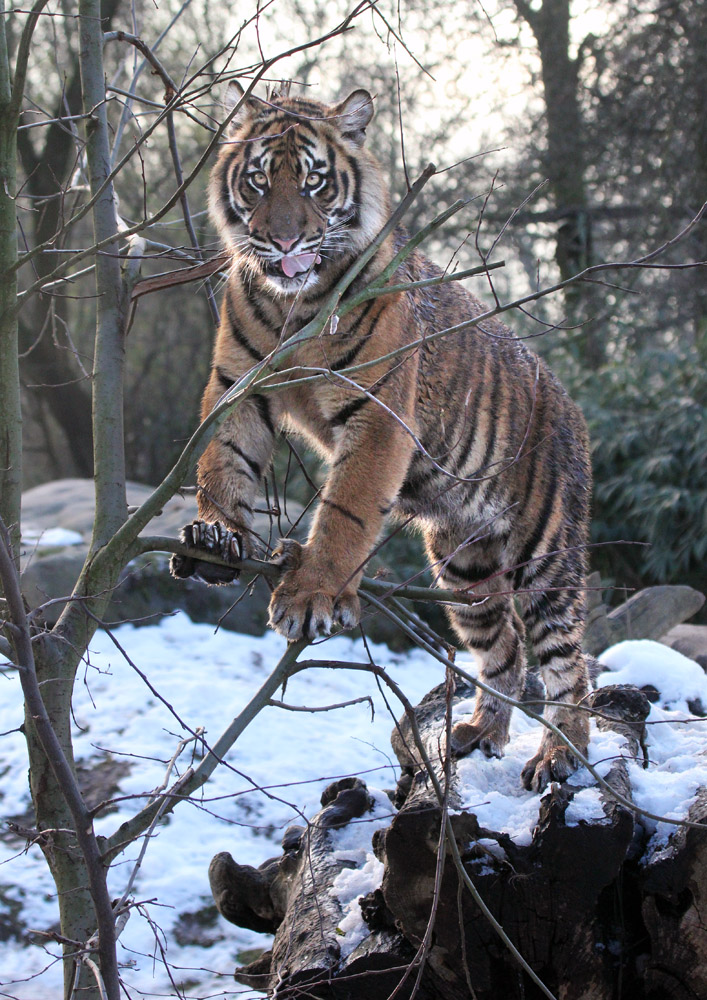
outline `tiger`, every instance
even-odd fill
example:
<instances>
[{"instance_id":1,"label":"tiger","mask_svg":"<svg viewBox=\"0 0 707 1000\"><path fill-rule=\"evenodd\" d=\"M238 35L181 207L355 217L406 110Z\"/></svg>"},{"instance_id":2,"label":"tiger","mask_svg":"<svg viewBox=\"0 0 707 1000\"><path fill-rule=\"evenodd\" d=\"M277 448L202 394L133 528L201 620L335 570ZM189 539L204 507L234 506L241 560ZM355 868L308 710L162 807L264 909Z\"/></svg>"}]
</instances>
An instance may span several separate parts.
<instances>
[{"instance_id":1,"label":"tiger","mask_svg":"<svg viewBox=\"0 0 707 1000\"><path fill-rule=\"evenodd\" d=\"M584 754L588 743L587 716L575 707L589 691L588 668L581 648L585 618L584 595L591 477L587 431L582 414L544 362L495 317L433 339L432 334L477 318L485 307L458 282L452 280L368 298L317 337L302 340L278 377L280 390L249 395L219 427L198 462L198 518L180 534L186 546L221 556L224 565L176 553L171 560L172 575L218 585L237 578L229 563L263 552L252 527L254 499L280 430L303 437L329 467L305 544L285 538L273 554L283 568L269 604L269 625L290 641L357 626L362 615L356 588L387 516L409 523L421 533L436 586L470 595L467 603L447 604L446 611L460 642L478 660L478 679L503 696L519 697L526 669L526 640L532 649L551 704L545 715ZM374 98L363 88L332 105L280 91L263 100L231 85L228 102L232 118L209 181L209 208L231 261L202 409L203 420L242 376L313 318L335 283L381 231L391 214L390 197L379 163L366 145L366 129L374 114ZM501 757L509 738L511 707L492 693L479 689L471 717L455 723L451 751L459 757L479 748L486 757ZM545 727L538 750L521 772L522 785L536 792L571 775L578 760L557 735ZM404 229L387 236L350 287L352 294L370 285L407 241ZM396 285L439 279L443 272L415 249L389 279ZM303 380L302 373L324 373L319 379ZM350 378L345 370L366 364Z\"/></svg>"}]
</instances>

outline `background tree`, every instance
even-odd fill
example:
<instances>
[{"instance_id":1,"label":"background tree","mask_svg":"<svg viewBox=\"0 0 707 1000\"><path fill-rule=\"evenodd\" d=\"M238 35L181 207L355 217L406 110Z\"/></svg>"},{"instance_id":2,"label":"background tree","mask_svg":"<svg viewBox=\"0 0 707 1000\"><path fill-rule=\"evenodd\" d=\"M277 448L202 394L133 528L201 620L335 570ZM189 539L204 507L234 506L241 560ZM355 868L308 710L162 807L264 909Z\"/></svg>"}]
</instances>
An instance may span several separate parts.
<instances>
[{"instance_id":1,"label":"background tree","mask_svg":"<svg viewBox=\"0 0 707 1000\"><path fill-rule=\"evenodd\" d=\"M549 182L511 221L509 233L522 259L530 288L537 281L549 241L561 276L589 261L616 259L667 243L699 211L707 197L704 148L705 124L701 103L705 70L699 55L706 36L703 5L634 0L589 8L562 0L513 2L471 9L490 49L508 66L526 73L528 102L507 124L506 141L511 151L504 169L505 188L494 192L486 214L487 226L501 225L536 185ZM704 585L704 519L707 490L705 475L704 393L697 373L704 370L706 326L704 268L680 268L683 261L706 261L704 217L690 232L681 250L667 249L661 260L666 267L567 290L561 310L555 302L533 308L533 317L515 317L516 328L536 340L588 417L594 448L595 492L593 538L597 541L622 540L648 542L649 548L616 545L596 550L592 558L607 582L631 586L668 580Z\"/></svg>"}]
</instances>

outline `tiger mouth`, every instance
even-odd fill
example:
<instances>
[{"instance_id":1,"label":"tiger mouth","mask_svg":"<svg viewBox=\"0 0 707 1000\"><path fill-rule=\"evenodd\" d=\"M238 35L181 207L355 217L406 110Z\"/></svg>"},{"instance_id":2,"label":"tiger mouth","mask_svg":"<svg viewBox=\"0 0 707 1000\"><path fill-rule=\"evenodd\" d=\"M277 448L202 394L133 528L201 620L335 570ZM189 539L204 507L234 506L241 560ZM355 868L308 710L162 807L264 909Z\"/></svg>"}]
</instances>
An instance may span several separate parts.
<instances>
[{"instance_id":1,"label":"tiger mouth","mask_svg":"<svg viewBox=\"0 0 707 1000\"><path fill-rule=\"evenodd\" d=\"M311 270L316 271L322 263L322 258L317 254L312 252L285 256L276 261L265 261L265 271L269 276L284 277L291 279L297 279L303 276Z\"/></svg>"}]
</instances>

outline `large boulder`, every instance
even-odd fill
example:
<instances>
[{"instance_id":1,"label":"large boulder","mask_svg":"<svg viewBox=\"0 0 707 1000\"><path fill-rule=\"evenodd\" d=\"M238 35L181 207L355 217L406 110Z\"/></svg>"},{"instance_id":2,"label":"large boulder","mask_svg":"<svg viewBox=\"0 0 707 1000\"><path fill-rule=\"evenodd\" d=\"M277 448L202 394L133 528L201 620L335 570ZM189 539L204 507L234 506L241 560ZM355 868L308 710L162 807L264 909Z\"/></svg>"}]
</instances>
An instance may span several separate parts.
<instances>
[{"instance_id":1,"label":"large boulder","mask_svg":"<svg viewBox=\"0 0 707 1000\"><path fill-rule=\"evenodd\" d=\"M44 606L44 618L50 626L56 622L77 579L88 550L94 519L94 480L64 479L36 486L22 495L22 526L23 540L21 565L23 594L31 607ZM239 600L249 582L226 587L208 587L190 580L177 581L168 574L168 554L155 553L135 559L123 572L106 613L106 620L113 622L154 620L153 616L182 609L195 621L217 622L227 629L252 634L262 634L266 627L270 591L263 579L258 579L245 600ZM181 527L197 516L196 499L190 496L175 495L164 507L163 512L149 522L142 534L177 537ZM151 487L129 481L127 487L128 505L139 506L152 494ZM257 515L256 530L265 537L276 534L267 515Z\"/></svg>"},{"instance_id":2,"label":"large boulder","mask_svg":"<svg viewBox=\"0 0 707 1000\"><path fill-rule=\"evenodd\" d=\"M707 625L681 624L670 629L666 634L661 637L660 641L681 653L685 656L696 661L707 671Z\"/></svg>"}]
</instances>

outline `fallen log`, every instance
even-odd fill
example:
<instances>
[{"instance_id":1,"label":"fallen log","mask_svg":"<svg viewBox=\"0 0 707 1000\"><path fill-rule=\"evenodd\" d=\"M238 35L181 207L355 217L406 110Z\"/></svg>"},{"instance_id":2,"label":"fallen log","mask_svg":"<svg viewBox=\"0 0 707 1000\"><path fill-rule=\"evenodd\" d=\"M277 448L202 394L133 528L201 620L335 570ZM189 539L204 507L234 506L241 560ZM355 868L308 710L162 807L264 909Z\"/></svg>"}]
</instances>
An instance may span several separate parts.
<instances>
[{"instance_id":1,"label":"fallen log","mask_svg":"<svg viewBox=\"0 0 707 1000\"><path fill-rule=\"evenodd\" d=\"M421 745L446 798L441 804L408 717L400 719L391 740L402 769L393 808L385 796L352 777L327 788L321 810L306 827L286 832L282 857L253 870L236 864L228 855L216 855L210 872L214 897L222 914L240 925L274 931L273 949L248 967L236 970L236 979L273 997L384 1000L391 996L424 1000L528 1000L551 995L560 1000L609 1000L620 995L638 1000L697 1000L707 994L707 948L701 915L707 906L707 829L678 831L664 846L655 849L643 822L631 809L632 791L629 770L646 764L645 722L650 706L644 693L630 686L602 687L587 700L604 732L621 750L605 772L606 789L586 778L579 784L554 785L541 798L514 786L498 790L504 762L470 758L448 761L444 752L448 695L443 685L431 692L414 711ZM488 776L488 795L516 796L537 809L535 824L519 837L483 822L483 789L469 802L469 771ZM532 971L549 991L544 993L511 953L466 888L447 842L441 873L437 853L446 809L463 871ZM361 892L348 899L341 895L342 879L361 877ZM473 689L459 683L453 701L464 712ZM707 797L701 796L689 814L697 822L707 821ZM377 867L368 883L364 871Z\"/></svg>"},{"instance_id":2,"label":"fallen log","mask_svg":"<svg viewBox=\"0 0 707 1000\"><path fill-rule=\"evenodd\" d=\"M276 932L273 947L254 962L236 970L235 979L245 985L266 991L273 997L321 997L354 1000L370 1000L372 978L379 996L389 996L401 980L415 952L398 931L379 922L372 929L365 924L361 943L346 948L346 933L342 928L346 914L336 887L341 875L356 869L360 848L348 848L336 832L378 810L387 818L392 804L379 793L377 802L360 779L346 778L329 785L322 795L322 810L304 827L291 827L284 833L282 858L267 861L257 869L237 864L226 851L213 857L209 870L210 887L219 912L233 923L256 930ZM371 910L367 917L374 926L377 918ZM399 994L403 999L410 994L404 991Z\"/></svg>"}]
</instances>

